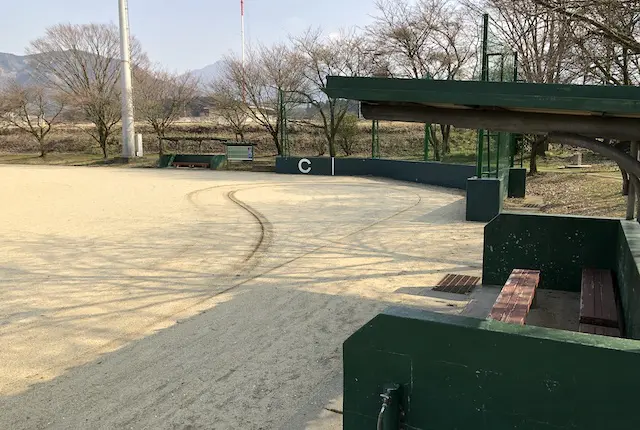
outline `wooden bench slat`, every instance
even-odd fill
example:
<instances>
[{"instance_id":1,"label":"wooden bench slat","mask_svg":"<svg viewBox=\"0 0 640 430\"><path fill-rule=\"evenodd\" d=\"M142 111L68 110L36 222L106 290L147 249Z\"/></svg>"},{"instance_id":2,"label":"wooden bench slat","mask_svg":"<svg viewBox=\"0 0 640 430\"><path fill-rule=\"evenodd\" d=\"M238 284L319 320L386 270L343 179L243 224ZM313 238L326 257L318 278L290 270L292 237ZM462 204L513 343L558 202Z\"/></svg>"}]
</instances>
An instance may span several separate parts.
<instances>
[{"instance_id":1,"label":"wooden bench slat","mask_svg":"<svg viewBox=\"0 0 640 430\"><path fill-rule=\"evenodd\" d=\"M599 280L604 287L600 289L601 297L601 314L604 320L618 322L618 314L615 296L613 278L610 271L599 271Z\"/></svg>"},{"instance_id":2,"label":"wooden bench slat","mask_svg":"<svg viewBox=\"0 0 640 430\"><path fill-rule=\"evenodd\" d=\"M619 317L615 294L612 274L610 270L594 269L584 269L582 272L582 280L580 312L580 323L585 324L610 327L611 328L619 328Z\"/></svg>"},{"instance_id":3,"label":"wooden bench slat","mask_svg":"<svg viewBox=\"0 0 640 430\"><path fill-rule=\"evenodd\" d=\"M536 289L539 282L540 272L532 270L514 269L501 291L490 313L489 318L494 320L524 325L528 313L534 301Z\"/></svg>"}]
</instances>

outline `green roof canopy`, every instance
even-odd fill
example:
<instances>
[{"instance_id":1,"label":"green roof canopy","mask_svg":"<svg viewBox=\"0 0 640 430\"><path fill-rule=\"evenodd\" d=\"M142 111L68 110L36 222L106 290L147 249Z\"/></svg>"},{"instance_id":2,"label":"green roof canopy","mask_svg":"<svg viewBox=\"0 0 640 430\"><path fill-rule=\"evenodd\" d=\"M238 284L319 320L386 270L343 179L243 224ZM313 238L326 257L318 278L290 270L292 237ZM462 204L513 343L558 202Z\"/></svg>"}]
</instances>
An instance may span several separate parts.
<instances>
[{"instance_id":1,"label":"green roof canopy","mask_svg":"<svg viewBox=\"0 0 640 430\"><path fill-rule=\"evenodd\" d=\"M415 103L431 105L452 105L461 107L500 108L516 111L553 112L618 116L640 117L640 87L622 86L593 86L497 82L370 78L350 78L333 76L328 79L326 93L332 97L374 102Z\"/></svg>"},{"instance_id":2,"label":"green roof canopy","mask_svg":"<svg viewBox=\"0 0 640 430\"><path fill-rule=\"evenodd\" d=\"M496 82L376 78L354 78L330 76L325 91L329 97L362 101L362 111L365 118L374 119L449 124L464 128L490 129L496 131L539 133L559 132L580 134L585 136L640 140L640 87L622 86L593 86Z\"/></svg>"}]
</instances>

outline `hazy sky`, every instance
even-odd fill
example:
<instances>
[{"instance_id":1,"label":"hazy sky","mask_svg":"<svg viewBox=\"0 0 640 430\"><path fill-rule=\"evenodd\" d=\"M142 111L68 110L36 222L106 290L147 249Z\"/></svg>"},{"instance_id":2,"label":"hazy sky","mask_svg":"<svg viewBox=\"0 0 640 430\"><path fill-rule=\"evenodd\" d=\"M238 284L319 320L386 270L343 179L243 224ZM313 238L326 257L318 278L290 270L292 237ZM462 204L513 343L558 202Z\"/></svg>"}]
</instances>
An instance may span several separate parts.
<instances>
[{"instance_id":1,"label":"hazy sky","mask_svg":"<svg viewBox=\"0 0 640 430\"><path fill-rule=\"evenodd\" d=\"M140 40L152 61L161 63L171 69L181 71L200 68L216 61L229 51L240 51L240 0L129 0L131 32ZM367 24L374 11L374 0L245 0L246 40L267 43L286 39L287 35L299 33L309 26L320 26L329 33L345 27ZM0 51L22 55L29 41L42 35L45 28L61 22L82 23L97 22L118 23L118 0L30 0L26 1L12 1L2 7L2 24L0 28Z\"/></svg>"}]
</instances>

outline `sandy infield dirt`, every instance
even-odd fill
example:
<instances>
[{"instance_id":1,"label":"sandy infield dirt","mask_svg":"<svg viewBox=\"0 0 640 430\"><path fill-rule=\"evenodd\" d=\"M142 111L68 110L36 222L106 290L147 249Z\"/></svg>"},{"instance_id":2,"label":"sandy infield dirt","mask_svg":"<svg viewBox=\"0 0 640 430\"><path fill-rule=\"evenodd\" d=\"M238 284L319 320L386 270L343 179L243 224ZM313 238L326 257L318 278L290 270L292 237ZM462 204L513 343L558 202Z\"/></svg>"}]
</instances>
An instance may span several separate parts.
<instances>
[{"instance_id":1,"label":"sandy infield dirt","mask_svg":"<svg viewBox=\"0 0 640 430\"><path fill-rule=\"evenodd\" d=\"M340 409L341 342L388 305L402 304L451 313L460 313L469 302L467 296L414 294L434 285L447 273L480 276L483 224L464 222L464 194L444 189L369 178L317 177L235 172L109 168L0 166L0 429L216 429L339 428L340 415L323 409L325 404Z\"/></svg>"}]
</instances>

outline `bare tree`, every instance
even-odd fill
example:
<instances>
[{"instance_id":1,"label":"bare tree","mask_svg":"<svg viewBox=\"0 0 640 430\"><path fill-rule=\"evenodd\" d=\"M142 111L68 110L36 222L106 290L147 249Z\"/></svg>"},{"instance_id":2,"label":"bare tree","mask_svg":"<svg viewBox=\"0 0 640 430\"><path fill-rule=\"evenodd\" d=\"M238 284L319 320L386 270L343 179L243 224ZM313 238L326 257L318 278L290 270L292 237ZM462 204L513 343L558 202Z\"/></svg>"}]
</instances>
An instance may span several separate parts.
<instances>
[{"instance_id":1,"label":"bare tree","mask_svg":"<svg viewBox=\"0 0 640 430\"><path fill-rule=\"evenodd\" d=\"M568 83L574 80L577 73L574 69L574 47L571 35L571 22L567 17L545 9L532 0L485 0L481 2L466 2L477 10L488 11L492 17L491 25L497 32L496 36L510 52L516 52L518 56L518 73L525 81L537 83ZM530 166L530 174L537 174L537 157L545 152L548 146L547 136L533 136L527 140L531 143Z\"/></svg>"},{"instance_id":2,"label":"bare tree","mask_svg":"<svg viewBox=\"0 0 640 430\"><path fill-rule=\"evenodd\" d=\"M181 74L172 73L159 69L138 69L135 74L134 97L137 116L153 128L159 140L159 154L163 154L162 138L164 138L167 131L184 113L188 104L193 101L198 92L198 80L189 73Z\"/></svg>"},{"instance_id":3,"label":"bare tree","mask_svg":"<svg viewBox=\"0 0 640 430\"><path fill-rule=\"evenodd\" d=\"M48 141L48 137L54 125L58 122L65 107L65 98L61 95L47 91L44 87L36 85L23 86L16 82L12 82L3 91L1 97L4 105L0 109L0 117L7 123L30 135L37 142L41 158L47 155L53 148Z\"/></svg>"},{"instance_id":4,"label":"bare tree","mask_svg":"<svg viewBox=\"0 0 640 430\"><path fill-rule=\"evenodd\" d=\"M278 155L283 155L283 146L280 140L280 123L281 113L279 109L279 98L282 91L285 108L299 103L298 91L303 81L301 70L302 61L289 46L282 44L277 44L269 47L262 45L248 49L245 66L237 59L233 57L225 57L224 62L224 74L226 79L233 84L235 93L239 92L243 96L249 116L253 121L265 129L271 137Z\"/></svg>"},{"instance_id":5,"label":"bare tree","mask_svg":"<svg viewBox=\"0 0 640 430\"><path fill-rule=\"evenodd\" d=\"M532 0L545 10L561 15L571 22L571 32L576 48L575 63L583 73L582 84L619 85L640 85L640 2L633 0ZM624 169L620 168L623 181L622 193L626 195L629 189L629 175ZM629 142L609 142L615 146L629 150Z\"/></svg>"},{"instance_id":6,"label":"bare tree","mask_svg":"<svg viewBox=\"0 0 640 430\"><path fill-rule=\"evenodd\" d=\"M342 32L326 39L320 30L308 29L303 35L292 39L294 46L302 60L302 73L304 77L303 85L296 92L301 96L301 100L314 107L320 121L319 127L323 133L332 157L336 157L336 138L346 114L353 105L346 100L337 99L328 97L323 91L327 86L327 76L365 76L371 72L371 53L366 46L365 38L356 34L353 30Z\"/></svg>"},{"instance_id":7,"label":"bare tree","mask_svg":"<svg viewBox=\"0 0 640 430\"><path fill-rule=\"evenodd\" d=\"M636 0L532 0L538 5L550 11L563 15L574 23L578 23L591 30L593 34L611 41L635 54L640 53L640 40L637 33L630 30L626 24L627 20L623 19L617 23L611 20L611 16L624 17L637 17L640 12L640 3Z\"/></svg>"},{"instance_id":8,"label":"bare tree","mask_svg":"<svg viewBox=\"0 0 640 430\"><path fill-rule=\"evenodd\" d=\"M456 2L448 0L420 0L416 2L408 0L376 0L377 14L374 18L374 23L366 29L377 48L377 62L381 63L391 77L405 77L417 79L463 79L472 76L475 64L476 48L472 40L476 36L465 16L465 12ZM433 126L430 138L436 159L441 159L441 149L448 151L451 126L442 124L438 129Z\"/></svg>"},{"instance_id":9,"label":"bare tree","mask_svg":"<svg viewBox=\"0 0 640 430\"><path fill-rule=\"evenodd\" d=\"M107 157L107 146L110 142L112 134L121 117L120 98L120 55L119 32L116 25L98 24L75 25L71 24L60 24L47 29L44 36L31 42L27 51L35 71L35 78L45 86L59 90L68 96L70 102L76 105L84 120L91 122L95 127L89 131L90 136L99 144L105 158ZM134 67L146 60L137 41L133 39L131 44Z\"/></svg>"},{"instance_id":10,"label":"bare tree","mask_svg":"<svg viewBox=\"0 0 640 430\"><path fill-rule=\"evenodd\" d=\"M562 16L572 23L571 32L577 48L575 60L584 73L583 83L614 85L635 85L640 83L640 2L623 0L600 0L582 1L576 0L550 1L533 0L539 8Z\"/></svg>"},{"instance_id":11,"label":"bare tree","mask_svg":"<svg viewBox=\"0 0 640 430\"><path fill-rule=\"evenodd\" d=\"M222 118L233 130L236 136L236 140L244 141L249 117L248 109L242 98L242 91L228 77L224 76L217 79L209 85L210 89L210 97L213 101L214 107L214 112Z\"/></svg>"}]
</instances>

